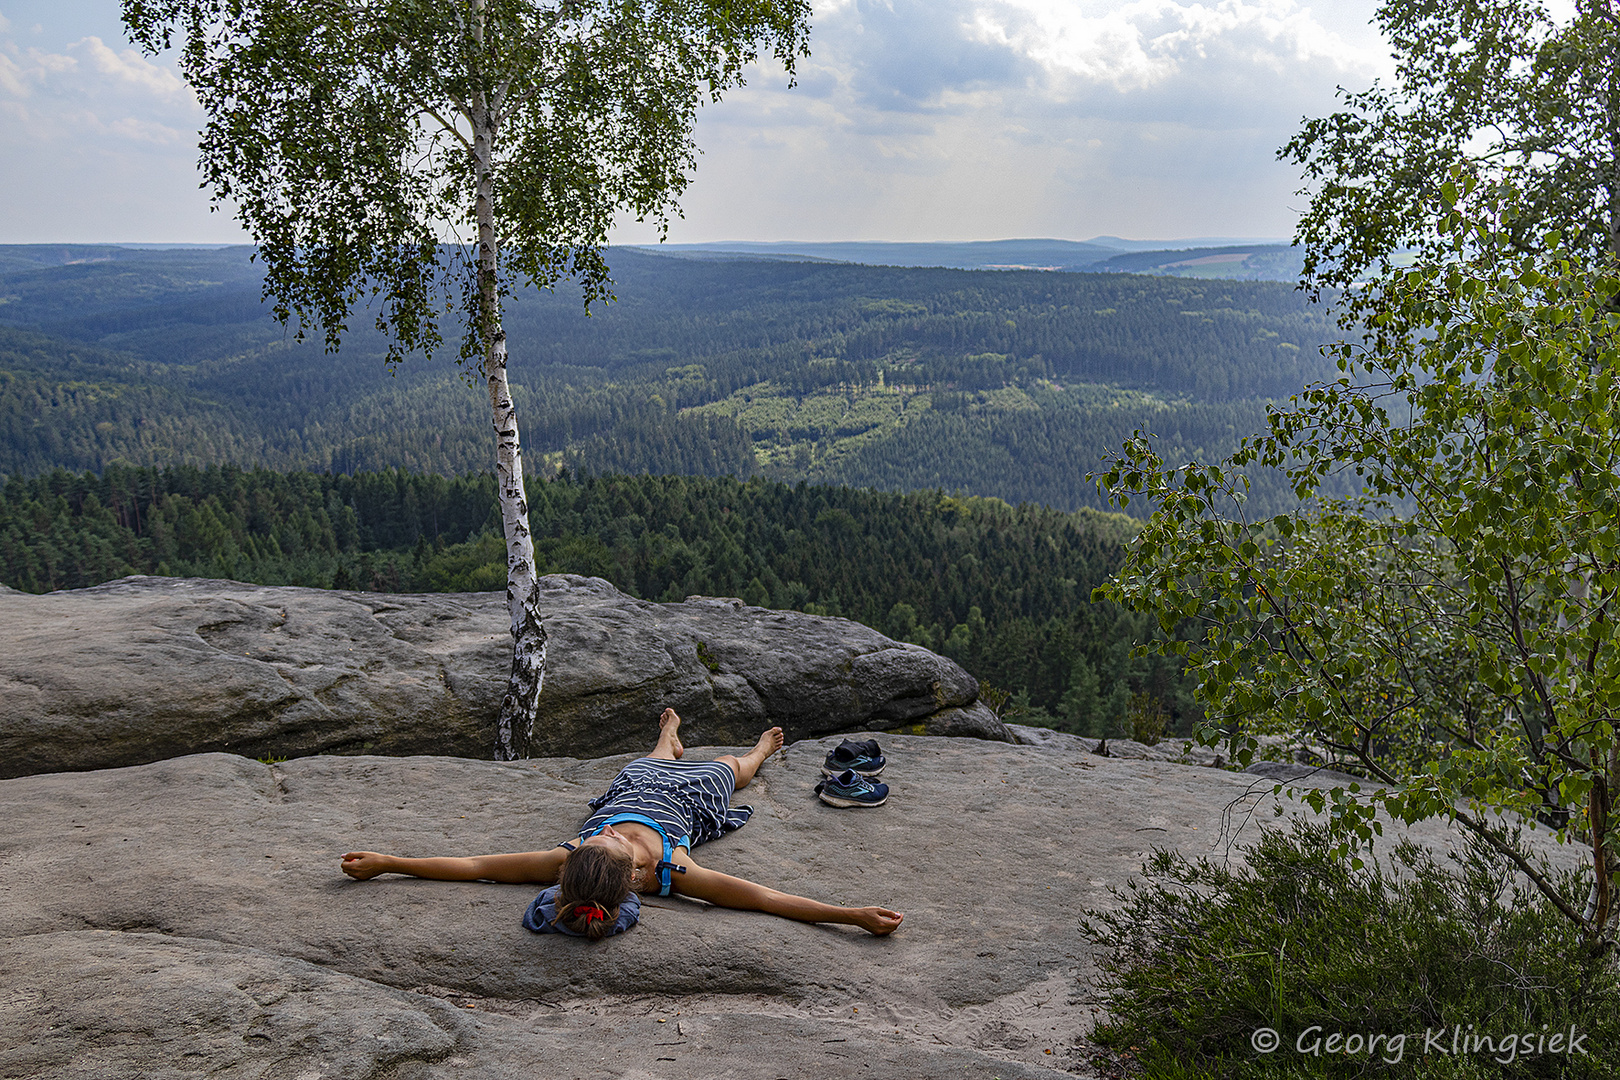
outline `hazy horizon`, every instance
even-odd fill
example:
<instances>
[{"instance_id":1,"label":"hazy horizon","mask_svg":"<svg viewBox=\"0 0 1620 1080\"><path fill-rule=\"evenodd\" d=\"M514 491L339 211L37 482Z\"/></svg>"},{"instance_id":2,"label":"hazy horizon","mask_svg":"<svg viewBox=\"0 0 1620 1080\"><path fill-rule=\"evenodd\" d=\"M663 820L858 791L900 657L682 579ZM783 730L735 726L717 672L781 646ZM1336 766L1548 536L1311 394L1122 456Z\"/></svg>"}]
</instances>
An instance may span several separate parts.
<instances>
[{"instance_id":1,"label":"hazy horizon","mask_svg":"<svg viewBox=\"0 0 1620 1080\"><path fill-rule=\"evenodd\" d=\"M729 245L767 247L778 246L834 246L842 244L883 245L963 245L1031 242L1109 246L1106 242L1113 241L1129 244L1133 250L1175 250L1183 248L1214 246L1256 246L1292 243L1291 237L1232 237L1210 236L1157 239L1139 239L1100 234L1094 237L1079 239L1058 237L1010 236L949 240L944 239L898 240L882 238L848 238L825 240L781 239L728 239L684 242L678 241L657 242L611 241L609 247L666 248L724 247ZM218 249L237 246L253 246L250 239L242 239L213 242L167 241L49 240L0 242L0 247L116 247L136 250L195 249Z\"/></svg>"}]
</instances>

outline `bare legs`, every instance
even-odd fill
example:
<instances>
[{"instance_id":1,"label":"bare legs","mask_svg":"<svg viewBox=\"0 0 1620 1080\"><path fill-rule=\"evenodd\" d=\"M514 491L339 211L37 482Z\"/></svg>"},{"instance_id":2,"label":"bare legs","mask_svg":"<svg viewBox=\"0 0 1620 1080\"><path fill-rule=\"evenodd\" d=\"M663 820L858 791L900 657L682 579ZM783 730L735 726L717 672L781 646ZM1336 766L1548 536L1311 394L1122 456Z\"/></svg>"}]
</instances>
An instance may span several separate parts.
<instances>
[{"instance_id":1,"label":"bare legs","mask_svg":"<svg viewBox=\"0 0 1620 1080\"><path fill-rule=\"evenodd\" d=\"M782 747L784 739L781 727L772 727L762 734L757 744L743 756L721 755L715 759L728 764L736 775L735 788L739 790L746 787L754 776L757 770L770 755Z\"/></svg>"},{"instance_id":2,"label":"bare legs","mask_svg":"<svg viewBox=\"0 0 1620 1080\"><path fill-rule=\"evenodd\" d=\"M736 777L735 789L746 787L765 760L783 746L783 733L781 727L772 727L761 735L755 747L740 757L733 755L721 755L714 759L730 766ZM672 709L666 708L659 717L660 732L657 743L648 756L655 759L678 760L684 755L684 747L677 733L682 719Z\"/></svg>"},{"instance_id":3,"label":"bare legs","mask_svg":"<svg viewBox=\"0 0 1620 1080\"><path fill-rule=\"evenodd\" d=\"M654 749L648 756L655 759L672 760L680 759L684 753L684 747L678 735L678 730L681 720L672 708L665 708L659 718L660 733Z\"/></svg>"}]
</instances>

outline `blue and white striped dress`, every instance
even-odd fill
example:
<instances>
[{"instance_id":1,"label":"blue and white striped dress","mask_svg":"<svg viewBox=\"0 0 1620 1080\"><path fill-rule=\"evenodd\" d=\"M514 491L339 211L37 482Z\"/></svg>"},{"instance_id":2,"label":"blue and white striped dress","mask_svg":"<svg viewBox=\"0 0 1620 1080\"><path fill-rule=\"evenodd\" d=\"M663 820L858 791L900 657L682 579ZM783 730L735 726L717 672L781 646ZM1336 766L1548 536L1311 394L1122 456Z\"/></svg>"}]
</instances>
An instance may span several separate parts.
<instances>
[{"instance_id":1,"label":"blue and white striped dress","mask_svg":"<svg viewBox=\"0 0 1620 1080\"><path fill-rule=\"evenodd\" d=\"M735 789L735 775L729 765L716 761L691 762L680 760L642 758L629 763L619 772L606 792L589 803L594 813L585 823L579 835L584 838L598 834L604 824L612 823L630 813L651 819L664 834L671 847L695 847L744 826L753 812L751 806L728 806Z\"/></svg>"}]
</instances>

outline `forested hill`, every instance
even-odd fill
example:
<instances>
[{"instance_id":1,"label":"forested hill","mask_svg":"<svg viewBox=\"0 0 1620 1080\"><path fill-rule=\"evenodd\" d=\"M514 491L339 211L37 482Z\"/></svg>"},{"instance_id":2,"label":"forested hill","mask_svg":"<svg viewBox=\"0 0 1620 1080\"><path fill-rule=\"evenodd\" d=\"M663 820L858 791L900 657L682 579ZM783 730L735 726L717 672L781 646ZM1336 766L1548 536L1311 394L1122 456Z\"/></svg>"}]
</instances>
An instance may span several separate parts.
<instances>
[{"instance_id":1,"label":"forested hill","mask_svg":"<svg viewBox=\"0 0 1620 1080\"><path fill-rule=\"evenodd\" d=\"M898 268L775 261L702 261L617 249L609 252L619 300L587 317L569 289L514 296L507 316L517 393L532 463L581 471L751 475L898 489L936 487L1066 508L1103 505L1084 474L1137 426L1158 431L1172 456L1218 451L1262 423L1261 399L1289 394L1328 371L1317 346L1335 337L1330 322L1285 284L1106 275ZM152 251L80 248L0 248L0 473L28 476L56 467L101 470L108 465L237 464L342 472L393 467L452 475L486 468L491 455L486 403L447 357L408 360L390 379L375 331L357 329L336 358L295 342L267 316L247 249Z\"/></svg>"},{"instance_id":2,"label":"forested hill","mask_svg":"<svg viewBox=\"0 0 1620 1080\"><path fill-rule=\"evenodd\" d=\"M1017 718L1097 735L1115 735L1135 705L1187 729L1195 704L1175 662L1156 656L1132 656L1132 645L1155 632L1150 619L1089 601L1090 591L1115 569L1134 524L1119 515L1054 510L925 492L905 494L727 479L644 476L530 481L529 517L541 571L597 575L646 600L678 600L689 594L737 596L753 604L855 618L892 635L943 651L990 684L1013 694ZM113 466L100 476L54 472L0 485L0 584L35 592L87 586L132 573L228 578L259 583L399 591L476 591L502 588L507 574L493 479L489 474L454 478L391 471L350 476L227 468L150 470Z\"/></svg>"}]
</instances>

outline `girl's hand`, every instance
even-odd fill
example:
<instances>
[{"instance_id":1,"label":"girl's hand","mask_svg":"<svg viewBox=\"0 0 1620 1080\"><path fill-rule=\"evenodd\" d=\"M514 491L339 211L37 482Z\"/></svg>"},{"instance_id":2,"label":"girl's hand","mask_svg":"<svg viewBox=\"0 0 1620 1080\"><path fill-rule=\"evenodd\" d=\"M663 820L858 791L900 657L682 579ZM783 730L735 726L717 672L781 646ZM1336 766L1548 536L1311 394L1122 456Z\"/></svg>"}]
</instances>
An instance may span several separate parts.
<instances>
[{"instance_id":1,"label":"girl's hand","mask_svg":"<svg viewBox=\"0 0 1620 1080\"><path fill-rule=\"evenodd\" d=\"M872 934L880 936L889 934L898 928L904 917L901 913L879 907L866 907L854 910L854 923Z\"/></svg>"},{"instance_id":2,"label":"girl's hand","mask_svg":"<svg viewBox=\"0 0 1620 1080\"><path fill-rule=\"evenodd\" d=\"M349 852L342 857L341 868L344 873L357 880L367 880L387 871L387 856L372 852Z\"/></svg>"}]
</instances>

